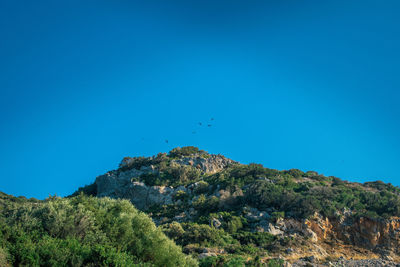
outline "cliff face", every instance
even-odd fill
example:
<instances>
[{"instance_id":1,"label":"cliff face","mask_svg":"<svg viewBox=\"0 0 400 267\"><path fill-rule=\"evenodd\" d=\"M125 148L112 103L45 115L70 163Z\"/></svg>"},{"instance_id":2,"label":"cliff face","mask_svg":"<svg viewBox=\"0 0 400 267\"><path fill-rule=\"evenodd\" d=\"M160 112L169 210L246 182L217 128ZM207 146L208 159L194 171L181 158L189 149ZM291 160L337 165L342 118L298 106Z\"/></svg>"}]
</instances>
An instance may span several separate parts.
<instances>
[{"instance_id":1,"label":"cliff face","mask_svg":"<svg viewBox=\"0 0 400 267\"><path fill-rule=\"evenodd\" d=\"M366 249L382 257L392 259L399 259L400 237L400 218L396 217L393 217L389 219L374 219L365 217L353 218L350 217L344 220L330 220L327 218L321 221L319 219L307 221L309 226L317 235L320 241L331 241Z\"/></svg>"},{"instance_id":2,"label":"cliff face","mask_svg":"<svg viewBox=\"0 0 400 267\"><path fill-rule=\"evenodd\" d=\"M361 184L344 182L335 177L326 177L315 172L302 172L298 170L280 171L265 168L258 164L242 165L221 155L212 155L202 152L180 155L178 156L163 154L147 158L125 158L118 169L97 177L94 184L81 190L97 196L128 199L139 209L149 213L156 224L166 229L167 233L190 254L199 255L200 259L218 255L228 255L233 253L244 245L254 247L249 257L253 257L255 252L263 259L278 257L291 262L307 262L313 265L325 264L338 259L345 265L358 266L349 261L344 264L345 259L375 259L386 260L384 264L371 266L392 266L393 262L400 261L400 219L397 215L400 210L399 189L380 182ZM367 216L368 207L378 206L369 198L383 203L374 211L376 216ZM217 240L212 241L214 235L228 235L220 239L230 240L229 246ZM350 199L350 203L357 203L352 206L339 200ZM193 229L193 224L203 228ZM346 208L334 209L335 205ZM211 234L206 231L218 231Z\"/></svg>"},{"instance_id":3,"label":"cliff face","mask_svg":"<svg viewBox=\"0 0 400 267\"><path fill-rule=\"evenodd\" d=\"M298 235L304 237L307 241L305 246L293 246L288 254L286 258L290 259L303 258L308 256L312 256L317 259L323 259L329 256L360 259L365 258L380 258L393 261L400 261L399 253L400 243L400 218L394 217L387 219L374 219L363 217L354 218L349 212L339 219L334 217L330 219L319 214L315 214L311 218L303 220L285 219L276 223L275 228L282 231L282 235L289 236Z\"/></svg>"}]
</instances>

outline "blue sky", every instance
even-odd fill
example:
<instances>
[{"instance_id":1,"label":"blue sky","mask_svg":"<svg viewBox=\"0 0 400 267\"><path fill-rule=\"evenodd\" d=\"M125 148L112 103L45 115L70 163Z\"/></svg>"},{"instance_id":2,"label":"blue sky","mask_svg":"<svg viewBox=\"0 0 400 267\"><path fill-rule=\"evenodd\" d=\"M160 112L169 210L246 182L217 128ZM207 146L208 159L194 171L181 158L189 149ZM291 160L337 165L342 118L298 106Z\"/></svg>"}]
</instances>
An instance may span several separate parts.
<instances>
[{"instance_id":1,"label":"blue sky","mask_svg":"<svg viewBox=\"0 0 400 267\"><path fill-rule=\"evenodd\" d=\"M73 193L78 187L93 182L96 176L115 168L124 156L151 155L167 151L177 146L194 145L213 153L220 153L243 163L258 162L269 168L311 170L353 181L383 180L399 186L400 138L399 114L400 86L400 32L399 1L152 1L7 1L0 1L0 190L10 194L44 198L51 194L63 196Z\"/></svg>"}]
</instances>

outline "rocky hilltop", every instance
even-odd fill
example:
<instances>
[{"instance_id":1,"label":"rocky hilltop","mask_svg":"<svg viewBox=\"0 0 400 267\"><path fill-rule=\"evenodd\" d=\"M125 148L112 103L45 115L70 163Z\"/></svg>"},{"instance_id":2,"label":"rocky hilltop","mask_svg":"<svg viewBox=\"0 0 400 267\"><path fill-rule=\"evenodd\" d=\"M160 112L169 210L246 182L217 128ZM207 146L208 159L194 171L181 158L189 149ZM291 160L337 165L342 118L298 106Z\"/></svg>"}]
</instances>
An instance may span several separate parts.
<instances>
[{"instance_id":1,"label":"rocky hilltop","mask_svg":"<svg viewBox=\"0 0 400 267\"><path fill-rule=\"evenodd\" d=\"M100 197L109 196L107 197L129 199L139 209L145 210L154 205L169 205L173 204L173 198L179 190L191 194L198 184L194 183L176 186L148 186L140 179L143 177L159 176L163 169L159 164L162 160L167 158L166 154L160 154L147 159L135 158L124 158L120 165L120 169L108 172L96 178L95 184L96 196ZM186 176L189 182L195 176L209 175L220 171L236 162L221 155L210 155L202 153L196 153L186 157L171 159L168 163L168 168L176 172L175 175ZM143 165L137 166L137 161L143 160Z\"/></svg>"},{"instance_id":2,"label":"rocky hilltop","mask_svg":"<svg viewBox=\"0 0 400 267\"><path fill-rule=\"evenodd\" d=\"M258 264L306 266L396 266L396 262L400 261L400 188L382 182L352 183L333 177L327 177L312 171L305 172L295 169L280 171L266 168L259 164L244 165L220 155L213 155L194 147L184 147L150 157L127 157L122 160L119 168L97 177L93 184L79 189L76 194L83 193L94 196L129 199L137 208L149 214L155 223L161 227L167 235L184 248L185 253L194 255L200 259L202 266L215 266L233 262L254 266Z\"/></svg>"}]
</instances>

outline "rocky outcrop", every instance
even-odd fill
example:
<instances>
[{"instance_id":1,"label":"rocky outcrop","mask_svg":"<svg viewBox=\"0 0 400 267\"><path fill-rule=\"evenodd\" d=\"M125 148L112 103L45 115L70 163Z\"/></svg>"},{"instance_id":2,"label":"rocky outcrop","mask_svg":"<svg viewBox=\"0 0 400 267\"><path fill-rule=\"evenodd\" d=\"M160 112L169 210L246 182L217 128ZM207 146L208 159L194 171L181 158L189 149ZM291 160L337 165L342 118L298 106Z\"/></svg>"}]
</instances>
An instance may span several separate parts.
<instances>
[{"instance_id":1,"label":"rocky outcrop","mask_svg":"<svg viewBox=\"0 0 400 267\"><path fill-rule=\"evenodd\" d=\"M193 166L208 174L212 174L217 172L223 169L232 164L238 163L221 155L211 155L213 154L205 156L200 156L184 157L180 159L176 160L174 160L174 162L178 163L176 164Z\"/></svg>"},{"instance_id":2,"label":"rocky outcrop","mask_svg":"<svg viewBox=\"0 0 400 267\"><path fill-rule=\"evenodd\" d=\"M313 218L305 221L305 224L309 230L315 233L319 241L339 241L349 245L364 248L383 255L389 256L393 254L399 254L400 236L400 218L394 217L387 219L376 219L364 217L350 217L350 214L346 214L348 218L332 218L334 219L324 218L316 213Z\"/></svg>"},{"instance_id":3,"label":"rocky outcrop","mask_svg":"<svg viewBox=\"0 0 400 267\"><path fill-rule=\"evenodd\" d=\"M159 171L157 167L153 165L140 167L140 169L125 169L122 167L129 165L133 159L131 158L126 158L120 163L121 168L107 173L96 178L95 182L97 197L125 198L130 200L138 209L145 210L154 205L165 205L172 204L174 195L180 190L191 195L197 187L199 183L195 183L191 184L186 187L180 186L176 188L163 186L147 186L142 182L138 181L140 176L144 174L157 174ZM186 166L191 166L201 170L203 173L210 174L217 172L236 162L221 155L200 155L200 154L172 160L171 164Z\"/></svg>"},{"instance_id":4,"label":"rocky outcrop","mask_svg":"<svg viewBox=\"0 0 400 267\"><path fill-rule=\"evenodd\" d=\"M305 246L294 246L286 250L287 254L285 258L299 258L305 255L313 256L318 261L323 260L327 257L343 257L343 259L358 258L379 258L383 260L377 265L364 265L367 266L386 266L384 265L378 265L385 260L389 262L400 261L399 253L400 247L400 218L394 217L387 219L375 219L363 217L355 217L348 213L341 217L331 218L324 217L317 213L310 218L305 220L297 220L288 218L279 221L273 224L264 225L263 221L259 222L257 228L264 228L263 231L276 235L288 237L302 237L304 241ZM361 261L348 261L346 266L364 266ZM311 266L328 266L324 265L316 264ZM296 266L302 266L300 260ZM367 261L363 263L374 264L371 262Z\"/></svg>"},{"instance_id":5,"label":"rocky outcrop","mask_svg":"<svg viewBox=\"0 0 400 267\"><path fill-rule=\"evenodd\" d=\"M98 196L101 197L106 196L114 198L122 198L129 199L138 209L145 210L154 205L165 205L172 204L173 197L180 189L170 187L160 186L146 186L144 183L135 181L130 181L130 179L123 179L117 175L107 174L97 178L96 183L98 187Z\"/></svg>"}]
</instances>

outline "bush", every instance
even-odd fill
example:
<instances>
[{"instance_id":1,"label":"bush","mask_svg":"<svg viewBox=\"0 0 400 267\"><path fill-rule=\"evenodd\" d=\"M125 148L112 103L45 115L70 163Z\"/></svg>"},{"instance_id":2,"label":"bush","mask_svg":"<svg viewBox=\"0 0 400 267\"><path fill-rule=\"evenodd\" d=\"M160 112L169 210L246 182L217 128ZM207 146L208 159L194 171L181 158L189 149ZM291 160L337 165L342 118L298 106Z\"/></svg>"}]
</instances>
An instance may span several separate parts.
<instances>
[{"instance_id":1,"label":"bush","mask_svg":"<svg viewBox=\"0 0 400 267\"><path fill-rule=\"evenodd\" d=\"M195 193L198 194L206 193L208 190L209 184L205 181L202 180L202 181L197 182L195 189Z\"/></svg>"},{"instance_id":2,"label":"bush","mask_svg":"<svg viewBox=\"0 0 400 267\"><path fill-rule=\"evenodd\" d=\"M149 263L159 266L194 266L196 262L182 253L181 249L170 240L158 229L147 215L138 211L126 200L113 200L106 198L99 199L82 195L76 197L60 199L62 198L52 197L43 202L33 203L26 201L13 202L9 200L1 199L0 232L0 240L8 251L13 265L44 266L131 266L135 264Z\"/></svg>"},{"instance_id":3,"label":"bush","mask_svg":"<svg viewBox=\"0 0 400 267\"><path fill-rule=\"evenodd\" d=\"M265 232L248 232L242 231L238 233L233 235L235 239L239 240L239 242L243 245L249 245L253 244L259 247L266 249L276 240L275 236L269 233Z\"/></svg>"},{"instance_id":4,"label":"bush","mask_svg":"<svg viewBox=\"0 0 400 267\"><path fill-rule=\"evenodd\" d=\"M179 222L173 222L172 223L165 225L162 226L162 229L165 234L169 237L174 240L176 240L180 239L184 235L185 231Z\"/></svg>"},{"instance_id":5,"label":"bush","mask_svg":"<svg viewBox=\"0 0 400 267\"><path fill-rule=\"evenodd\" d=\"M296 178L300 178L300 177L304 176L304 172L298 169L290 169L290 170L283 172L286 173Z\"/></svg>"},{"instance_id":6,"label":"bush","mask_svg":"<svg viewBox=\"0 0 400 267\"><path fill-rule=\"evenodd\" d=\"M148 173L142 174L139 178L139 180L144 182L147 186L173 186L184 185L188 184L197 180L201 177L201 171L191 166L182 165L176 164L171 164L168 168L164 168L160 169L160 172L156 173Z\"/></svg>"},{"instance_id":7,"label":"bush","mask_svg":"<svg viewBox=\"0 0 400 267\"><path fill-rule=\"evenodd\" d=\"M214 196L208 198L203 194L201 194L193 203L193 207L201 213L205 213L217 211L218 209L219 204L219 200L218 197Z\"/></svg>"},{"instance_id":8,"label":"bush","mask_svg":"<svg viewBox=\"0 0 400 267\"><path fill-rule=\"evenodd\" d=\"M234 216L233 215L229 222L228 220L227 227L227 229L229 233L235 233L240 229L243 227L242 221L240 217Z\"/></svg>"},{"instance_id":9,"label":"bush","mask_svg":"<svg viewBox=\"0 0 400 267\"><path fill-rule=\"evenodd\" d=\"M201 260L200 263L200 267L211 267L224 266L233 267L242 266L246 266L246 259L241 256L233 255L228 256L224 256L220 255L222 256L217 256L207 257Z\"/></svg>"},{"instance_id":10,"label":"bush","mask_svg":"<svg viewBox=\"0 0 400 267\"><path fill-rule=\"evenodd\" d=\"M169 156L175 158L179 158L185 156L190 156L196 154L200 152L198 148L193 146L187 146L185 147L181 147L183 148L178 147L173 149L169 152Z\"/></svg>"},{"instance_id":11,"label":"bush","mask_svg":"<svg viewBox=\"0 0 400 267\"><path fill-rule=\"evenodd\" d=\"M207 247L208 246L225 246L228 244L232 244L237 243L231 236L222 229L217 229L208 225L203 224L189 223L182 223L181 225L185 231L183 235L175 241L180 245L185 246L189 244L196 244Z\"/></svg>"},{"instance_id":12,"label":"bush","mask_svg":"<svg viewBox=\"0 0 400 267\"><path fill-rule=\"evenodd\" d=\"M269 261L268 259L267 266L268 267L283 267L284 265L284 260L282 259L270 259Z\"/></svg>"},{"instance_id":13,"label":"bush","mask_svg":"<svg viewBox=\"0 0 400 267\"><path fill-rule=\"evenodd\" d=\"M149 166L154 163L153 162L152 158L146 157L124 157L119 166L121 170L128 170L133 168L135 169L139 169L143 166Z\"/></svg>"},{"instance_id":14,"label":"bush","mask_svg":"<svg viewBox=\"0 0 400 267\"><path fill-rule=\"evenodd\" d=\"M11 266L8 261L9 256L7 252L2 248L0 246L0 266L7 267Z\"/></svg>"},{"instance_id":15,"label":"bush","mask_svg":"<svg viewBox=\"0 0 400 267\"><path fill-rule=\"evenodd\" d=\"M174 196L173 195L174 200L179 200L184 201L188 200L189 196L188 195L185 191L181 190L178 190Z\"/></svg>"}]
</instances>

